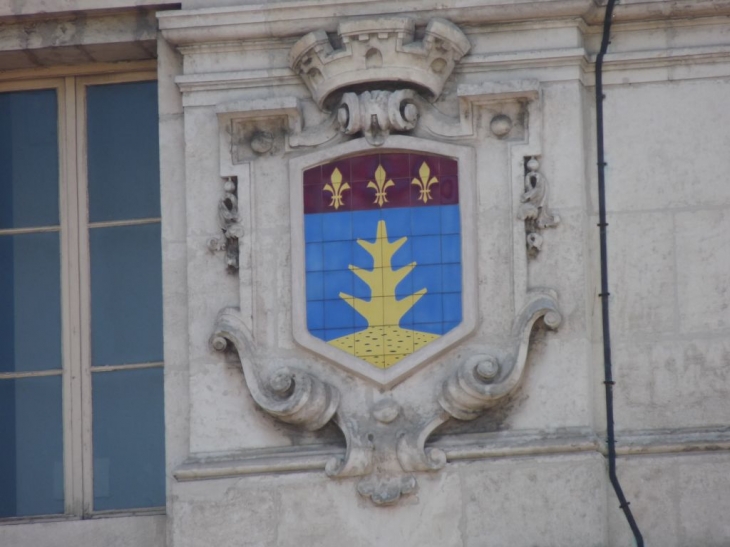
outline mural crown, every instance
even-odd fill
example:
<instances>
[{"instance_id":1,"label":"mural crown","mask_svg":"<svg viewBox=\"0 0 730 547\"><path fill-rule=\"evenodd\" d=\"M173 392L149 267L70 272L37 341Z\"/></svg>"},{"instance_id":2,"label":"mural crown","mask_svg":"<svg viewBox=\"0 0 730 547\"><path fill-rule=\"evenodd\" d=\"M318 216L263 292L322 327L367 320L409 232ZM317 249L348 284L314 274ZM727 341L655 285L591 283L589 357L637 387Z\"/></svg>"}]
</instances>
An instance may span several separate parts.
<instances>
[{"instance_id":1,"label":"mural crown","mask_svg":"<svg viewBox=\"0 0 730 547\"><path fill-rule=\"evenodd\" d=\"M335 91L368 89L371 83L380 88L386 83L412 86L433 99L439 96L456 63L468 52L471 46L467 38L459 28L447 20L435 18L428 23L420 40L414 40L415 20L406 16L392 16L341 21L335 40L342 44L334 45L325 31L321 30L309 33L296 42L290 51L289 60L290 66L302 79L309 89L314 99L321 108L329 107L329 99Z\"/></svg>"}]
</instances>

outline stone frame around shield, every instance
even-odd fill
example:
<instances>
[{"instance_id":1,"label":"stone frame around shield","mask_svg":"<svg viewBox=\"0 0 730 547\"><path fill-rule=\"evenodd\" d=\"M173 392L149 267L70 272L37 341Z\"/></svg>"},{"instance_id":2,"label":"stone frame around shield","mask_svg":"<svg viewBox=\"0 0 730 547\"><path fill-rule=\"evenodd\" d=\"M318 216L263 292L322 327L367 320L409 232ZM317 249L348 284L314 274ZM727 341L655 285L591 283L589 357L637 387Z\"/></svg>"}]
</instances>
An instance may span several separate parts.
<instances>
[{"instance_id":1,"label":"stone frame around shield","mask_svg":"<svg viewBox=\"0 0 730 547\"><path fill-rule=\"evenodd\" d=\"M476 203L474 153L471 148L405 136L391 135L381 147L373 147L364 139L358 139L289 160L292 265L293 331L294 339L301 346L330 361L342 369L386 388L394 386L427 364L473 332L477 322L477 260L475 207ZM450 157L458 162L458 182L461 241L461 299L462 319L459 324L435 340L415 351L389 368L381 369L353 355L335 347L310 333L307 322L306 291L306 267L303 205L304 201L303 174L307 169L333 160L367 152L418 152Z\"/></svg>"}]
</instances>

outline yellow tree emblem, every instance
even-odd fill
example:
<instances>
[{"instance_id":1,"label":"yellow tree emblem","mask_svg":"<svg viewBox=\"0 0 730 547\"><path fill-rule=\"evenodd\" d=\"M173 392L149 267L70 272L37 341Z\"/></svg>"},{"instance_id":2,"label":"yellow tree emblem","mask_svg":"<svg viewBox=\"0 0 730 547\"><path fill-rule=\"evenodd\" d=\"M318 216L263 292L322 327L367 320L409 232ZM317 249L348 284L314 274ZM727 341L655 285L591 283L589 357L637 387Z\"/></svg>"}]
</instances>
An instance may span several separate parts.
<instances>
[{"instance_id":1,"label":"yellow tree emblem","mask_svg":"<svg viewBox=\"0 0 730 547\"><path fill-rule=\"evenodd\" d=\"M418 186L420 190L419 199L426 203L431 199L433 199L431 195L431 186L439 182L436 177L430 177L430 168L426 162L423 162L419 170L420 180L415 178L412 181L412 185Z\"/></svg>"},{"instance_id":2,"label":"yellow tree emblem","mask_svg":"<svg viewBox=\"0 0 730 547\"><path fill-rule=\"evenodd\" d=\"M391 180L386 181L386 173L382 165L379 165L375 173L376 182L370 181L367 186L367 188L372 188L376 190L375 203L382 207L384 203L388 202L386 192L387 189L395 185L395 183Z\"/></svg>"},{"instance_id":3,"label":"yellow tree emblem","mask_svg":"<svg viewBox=\"0 0 730 547\"><path fill-rule=\"evenodd\" d=\"M331 176L331 182L324 185L324 190L332 194L331 201L329 205L337 210L339 207L344 205L342 193L347 190L350 190L350 185L346 182L342 183L342 175L338 168L335 168Z\"/></svg>"},{"instance_id":4,"label":"yellow tree emblem","mask_svg":"<svg viewBox=\"0 0 730 547\"><path fill-rule=\"evenodd\" d=\"M356 356L379 368L388 368L415 351L439 337L435 334L401 328L399 324L404 315L427 293L427 289L423 288L401 299L396 299L396 287L416 266L415 261L394 271L392 264L393 255L406 243L407 238L403 237L393 242L389 242L385 220L379 220L377 227L376 238L373 243L359 238L357 242L373 259L373 270L366 270L349 264L349 269L369 287L371 295L369 300L358 298L343 292L338 293L341 298L367 320L368 325L366 329L329 341L331 345Z\"/></svg>"},{"instance_id":5,"label":"yellow tree emblem","mask_svg":"<svg viewBox=\"0 0 730 547\"><path fill-rule=\"evenodd\" d=\"M379 220L377 228L376 240L372 243L361 239L356 240L358 244L372 256L374 264L373 270L366 270L349 264L349 269L367 284L371 291L371 298L369 302L341 292L340 296L368 321L368 325L372 326L389 325L398 325L403 316L427 291L426 287L398 301L395 296L396 286L416 267L415 261L397 270L392 269L392 257L403 245L408 238L403 237L391 243L388 240L385 221Z\"/></svg>"}]
</instances>

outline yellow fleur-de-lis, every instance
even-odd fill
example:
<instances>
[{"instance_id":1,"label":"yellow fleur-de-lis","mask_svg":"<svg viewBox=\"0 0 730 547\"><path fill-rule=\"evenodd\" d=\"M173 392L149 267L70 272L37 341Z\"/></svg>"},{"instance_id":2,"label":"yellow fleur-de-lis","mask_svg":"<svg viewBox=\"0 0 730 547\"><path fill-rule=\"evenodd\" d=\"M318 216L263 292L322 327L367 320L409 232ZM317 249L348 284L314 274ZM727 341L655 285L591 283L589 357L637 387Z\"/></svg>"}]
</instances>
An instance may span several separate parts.
<instances>
[{"instance_id":1,"label":"yellow fleur-de-lis","mask_svg":"<svg viewBox=\"0 0 730 547\"><path fill-rule=\"evenodd\" d=\"M419 170L420 180L414 178L412 181L412 185L417 185L420 190L419 199L426 203L431 199L432 199L430 186L439 182L436 177L430 177L430 168L426 162L423 162Z\"/></svg>"},{"instance_id":2,"label":"yellow fleur-de-lis","mask_svg":"<svg viewBox=\"0 0 730 547\"><path fill-rule=\"evenodd\" d=\"M388 202L387 197L386 190L396 184L391 180L386 181L386 173L382 165L379 165L375 173L376 182L370 181L367 186L367 188L372 188L376 190L375 201L372 203L377 203L381 208L384 203Z\"/></svg>"},{"instance_id":3,"label":"yellow fleur-de-lis","mask_svg":"<svg viewBox=\"0 0 730 547\"><path fill-rule=\"evenodd\" d=\"M342 175L338 168L335 168L331 176L331 183L326 183L323 189L332 195L330 205L328 206L333 207L337 210L339 207L344 205L342 193L347 190L350 190L350 185L346 182L342 183Z\"/></svg>"}]
</instances>

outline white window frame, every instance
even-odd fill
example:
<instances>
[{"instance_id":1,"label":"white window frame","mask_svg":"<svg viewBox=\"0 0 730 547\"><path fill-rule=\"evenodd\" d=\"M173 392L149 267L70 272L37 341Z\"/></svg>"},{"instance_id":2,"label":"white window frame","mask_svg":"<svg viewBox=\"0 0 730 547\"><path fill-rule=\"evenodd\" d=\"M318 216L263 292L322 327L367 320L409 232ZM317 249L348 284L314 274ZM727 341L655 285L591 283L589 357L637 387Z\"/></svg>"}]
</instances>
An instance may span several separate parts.
<instances>
[{"instance_id":1,"label":"white window frame","mask_svg":"<svg viewBox=\"0 0 730 547\"><path fill-rule=\"evenodd\" d=\"M138 62L22 71L3 76L0 80L0 92L53 89L57 92L58 116L59 187L59 225L54 227L3 229L0 235L46 232L60 232L61 278L62 370L0 373L0 379L12 379L62 375L62 409L64 476L64 514L0 518L0 524L33 521L84 519L113 515L164 514L165 507L94 511L92 416L92 373L163 367L163 362L91 367L91 300L89 230L95 228L160 223L161 217L89 223L86 124L86 87L95 85L158 80L155 61Z\"/></svg>"}]
</instances>

